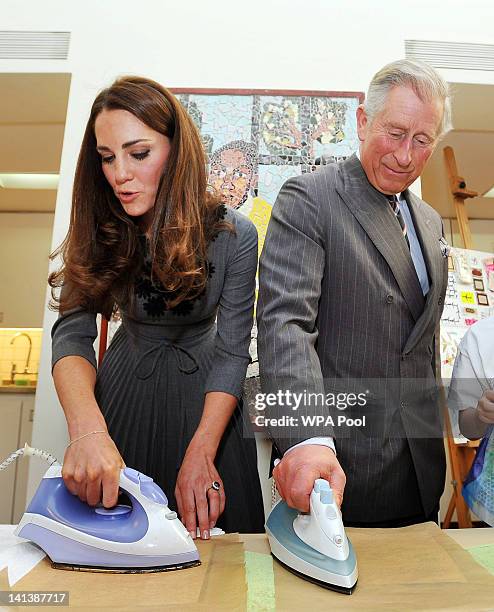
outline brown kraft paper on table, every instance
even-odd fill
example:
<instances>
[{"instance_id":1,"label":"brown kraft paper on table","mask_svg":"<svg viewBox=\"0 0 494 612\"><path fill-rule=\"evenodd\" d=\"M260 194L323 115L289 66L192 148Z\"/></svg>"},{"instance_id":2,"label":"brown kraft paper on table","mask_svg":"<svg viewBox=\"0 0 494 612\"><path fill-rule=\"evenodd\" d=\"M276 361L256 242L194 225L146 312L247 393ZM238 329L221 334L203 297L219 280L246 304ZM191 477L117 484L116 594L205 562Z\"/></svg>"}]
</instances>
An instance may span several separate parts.
<instances>
[{"instance_id":1,"label":"brown kraft paper on table","mask_svg":"<svg viewBox=\"0 0 494 612\"><path fill-rule=\"evenodd\" d=\"M276 610L326 610L400 611L431 610L494 611L494 578L463 549L432 522L399 529L347 529L348 534L356 551L359 569L359 581L353 594L349 596L329 591L298 578L273 561ZM200 567L169 573L136 575L98 574L53 570L46 558L11 590L69 590L71 609L88 610L203 610L246 610L246 590L244 562L244 549L270 555L267 537L260 535L240 535L233 534L198 543L202 563ZM0 589L8 590L7 571L0 572ZM62 611L59 606L42 609Z\"/></svg>"},{"instance_id":2,"label":"brown kraft paper on table","mask_svg":"<svg viewBox=\"0 0 494 612\"><path fill-rule=\"evenodd\" d=\"M123 612L135 610L170 610L174 611L195 610L243 610L246 606L246 591L243 544L239 542L237 534L213 538L208 542L196 541L202 564L198 567L168 572L145 574L127 574L95 573L53 569L46 557L27 575L9 589L6 569L0 573L0 590L13 591L69 591L70 610L104 610L115 609ZM68 608L63 606L43 606L43 611L56 610L60 612ZM9 606L8 611L17 609Z\"/></svg>"},{"instance_id":3,"label":"brown kraft paper on table","mask_svg":"<svg viewBox=\"0 0 494 612\"><path fill-rule=\"evenodd\" d=\"M280 610L301 610L310 606L311 612L317 610L352 610L379 611L437 610L494 611L494 577L473 560L470 554L440 530L434 522L398 529L347 529L347 533L355 549L359 572L358 582L354 593L350 596L332 592L297 578L274 561L276 608Z\"/></svg>"}]
</instances>

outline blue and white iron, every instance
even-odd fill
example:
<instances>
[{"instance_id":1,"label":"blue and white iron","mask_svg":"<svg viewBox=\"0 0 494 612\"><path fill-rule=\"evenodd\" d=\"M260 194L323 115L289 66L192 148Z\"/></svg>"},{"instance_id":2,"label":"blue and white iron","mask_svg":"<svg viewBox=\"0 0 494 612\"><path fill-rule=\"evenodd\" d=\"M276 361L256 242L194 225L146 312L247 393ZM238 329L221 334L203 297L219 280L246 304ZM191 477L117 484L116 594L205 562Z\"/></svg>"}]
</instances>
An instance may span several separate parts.
<instances>
[{"instance_id":1,"label":"blue and white iron","mask_svg":"<svg viewBox=\"0 0 494 612\"><path fill-rule=\"evenodd\" d=\"M122 469L120 476L120 489L126 493L131 505L118 505L110 509L89 506L67 490L62 479L60 464L53 464L46 472L35 494L15 531L16 535L32 541L45 551L52 561L53 565L65 569L69 566L83 570L105 569L113 571L138 572L164 571L189 567L200 564L198 551L192 538L175 513L168 508L168 501L163 491L151 478L131 468Z\"/></svg>"},{"instance_id":2,"label":"blue and white iron","mask_svg":"<svg viewBox=\"0 0 494 612\"><path fill-rule=\"evenodd\" d=\"M282 499L272 508L266 523L266 529L272 554L281 564L294 573L305 579L330 589L345 593L351 594L356 584L358 576L356 557L352 546L346 535L343 525L341 513L334 499L333 493L327 480L317 479L310 497L310 514L305 514L289 507Z\"/></svg>"}]
</instances>

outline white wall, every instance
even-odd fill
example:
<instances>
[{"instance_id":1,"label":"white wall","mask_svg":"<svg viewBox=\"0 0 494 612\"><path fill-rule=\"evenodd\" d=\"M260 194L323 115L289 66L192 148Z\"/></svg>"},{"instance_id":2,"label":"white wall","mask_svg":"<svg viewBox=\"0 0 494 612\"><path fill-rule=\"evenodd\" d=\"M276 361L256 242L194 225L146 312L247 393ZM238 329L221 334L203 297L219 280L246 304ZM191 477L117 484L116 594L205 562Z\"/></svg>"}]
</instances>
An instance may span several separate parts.
<instances>
[{"instance_id":1,"label":"white wall","mask_svg":"<svg viewBox=\"0 0 494 612\"><path fill-rule=\"evenodd\" d=\"M449 0L447 4L434 0L312 0L309 4L296 0L220 0L210 3L199 0L176 1L150 0L139 3L129 0L88 0L78 3L61 0L25 0L21 5L15 0L4 0L2 4L2 29L71 30L72 36L69 61L0 61L0 72L72 72L72 77L53 237L55 246L63 239L68 222L71 185L79 144L91 102L97 91L120 73L146 74L168 86L352 90L364 90L372 74L385 63L404 56L404 39L425 39L487 43L493 43L494 6L490 0ZM49 336L45 333L33 437L34 443L63 457L65 426L51 383L49 360ZM494 84L494 72L447 71L443 73L450 81ZM31 492L44 466L33 466L30 481ZM55 314L45 311L44 328L51 328Z\"/></svg>"},{"instance_id":2,"label":"white wall","mask_svg":"<svg viewBox=\"0 0 494 612\"><path fill-rule=\"evenodd\" d=\"M470 219L469 225L472 236L472 249L494 253L494 220L490 219ZM449 222L451 229L451 240L450 244L460 248L464 248L457 220L455 218L447 221Z\"/></svg>"},{"instance_id":3,"label":"white wall","mask_svg":"<svg viewBox=\"0 0 494 612\"><path fill-rule=\"evenodd\" d=\"M46 213L35 214L23 213L0 213L0 313L2 313L0 327L41 327L43 323L47 274L51 244L54 214Z\"/></svg>"}]
</instances>

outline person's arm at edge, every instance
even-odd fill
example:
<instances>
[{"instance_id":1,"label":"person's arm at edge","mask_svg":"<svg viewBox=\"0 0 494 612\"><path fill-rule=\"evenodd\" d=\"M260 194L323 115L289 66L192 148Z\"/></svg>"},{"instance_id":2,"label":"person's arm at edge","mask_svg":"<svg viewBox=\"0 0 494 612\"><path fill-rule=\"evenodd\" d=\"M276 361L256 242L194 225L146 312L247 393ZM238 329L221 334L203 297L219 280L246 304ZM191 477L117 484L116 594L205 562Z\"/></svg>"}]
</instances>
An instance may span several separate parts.
<instances>
[{"instance_id":1,"label":"person's arm at edge","mask_svg":"<svg viewBox=\"0 0 494 612\"><path fill-rule=\"evenodd\" d=\"M263 391L271 391L269 379L279 377L293 380L294 370L285 357L295 352L303 356L306 366L299 366L298 371L304 373L310 372L313 379L305 386L324 392L319 362L315 349L317 334L315 324L324 264L323 240L318 234L321 223L318 209L310 199L304 185L299 179L292 179L284 185L274 206L261 259L260 270L260 295L258 307L258 348ZM279 492L289 505L303 511L308 511L310 493L315 479L320 477L328 479L335 490L336 499L341 503L344 488L345 476L335 456L331 438L322 441L318 429L308 429L284 439L271 433L278 451L283 458L273 471ZM286 287L288 267L290 271L290 292ZM294 474L302 469L302 479ZM304 387L306 380L297 382Z\"/></svg>"},{"instance_id":2,"label":"person's arm at edge","mask_svg":"<svg viewBox=\"0 0 494 612\"><path fill-rule=\"evenodd\" d=\"M448 399L449 409L458 411L458 421L461 434L471 440L482 438L494 421L494 390L485 390L485 386L480 382L469 355L469 350L476 350L467 333L459 347L453 370Z\"/></svg>"},{"instance_id":3,"label":"person's arm at edge","mask_svg":"<svg viewBox=\"0 0 494 612\"><path fill-rule=\"evenodd\" d=\"M81 311L76 311L60 316L53 326L52 333L52 373L55 386L67 423L69 439L73 441L85 436L68 447L65 452L62 474L68 490L93 506L101 500L106 508L116 505L118 494L119 472L124 463L107 431L106 423L94 396L94 389L96 378L96 362L93 346L93 342L97 334L95 319L95 315ZM94 431L103 431L106 433L86 435Z\"/></svg>"},{"instance_id":4,"label":"person's arm at edge","mask_svg":"<svg viewBox=\"0 0 494 612\"><path fill-rule=\"evenodd\" d=\"M253 320L253 316L258 245L256 228L250 220L237 213L234 217L237 233L229 235L230 244L236 246L230 255L217 315L217 329L212 369L206 382L204 407L200 423L187 449L178 477L175 492L180 514L192 537L196 536L196 526L199 526L201 537L206 540L209 536L209 529L213 527L225 506L225 494L221 478L214 465L215 458L219 444L242 394L243 383L249 359L249 345ZM213 480L220 483L219 493L209 488Z\"/></svg>"}]
</instances>

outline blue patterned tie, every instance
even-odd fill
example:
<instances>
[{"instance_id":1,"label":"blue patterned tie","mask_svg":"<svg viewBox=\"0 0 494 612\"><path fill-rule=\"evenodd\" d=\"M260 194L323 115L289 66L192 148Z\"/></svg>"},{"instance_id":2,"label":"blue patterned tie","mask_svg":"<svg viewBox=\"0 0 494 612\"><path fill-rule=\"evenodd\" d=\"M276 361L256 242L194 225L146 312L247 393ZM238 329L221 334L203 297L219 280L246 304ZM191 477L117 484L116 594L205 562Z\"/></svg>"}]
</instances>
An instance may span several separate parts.
<instances>
[{"instance_id":1,"label":"blue patterned tie","mask_svg":"<svg viewBox=\"0 0 494 612\"><path fill-rule=\"evenodd\" d=\"M397 219L400 225L402 232L407 244L407 245L410 250L410 244L407 233L407 229L406 225L405 220L401 211L399 203L396 195L386 195L386 196Z\"/></svg>"}]
</instances>

